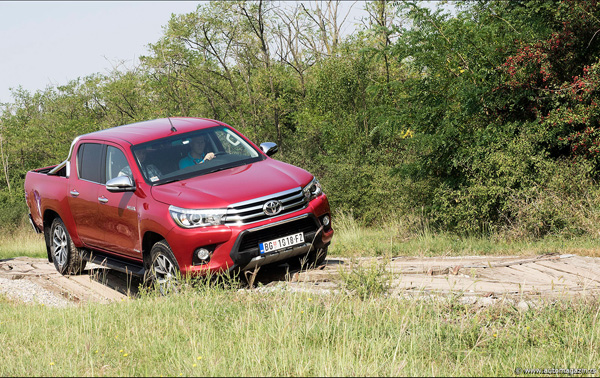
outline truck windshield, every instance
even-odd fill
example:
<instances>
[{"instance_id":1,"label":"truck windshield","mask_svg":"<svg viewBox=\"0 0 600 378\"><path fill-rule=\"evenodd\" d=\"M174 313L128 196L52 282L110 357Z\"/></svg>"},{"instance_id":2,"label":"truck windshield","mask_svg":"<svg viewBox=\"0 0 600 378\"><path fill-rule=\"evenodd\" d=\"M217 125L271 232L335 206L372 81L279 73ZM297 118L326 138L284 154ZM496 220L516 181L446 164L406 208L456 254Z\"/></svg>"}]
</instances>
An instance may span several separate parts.
<instances>
[{"instance_id":1,"label":"truck windshield","mask_svg":"<svg viewBox=\"0 0 600 378\"><path fill-rule=\"evenodd\" d=\"M264 160L266 158L239 135L227 127L219 126L169 137L133 146L132 150L139 168L146 181L151 184L158 185L215 172Z\"/></svg>"}]
</instances>

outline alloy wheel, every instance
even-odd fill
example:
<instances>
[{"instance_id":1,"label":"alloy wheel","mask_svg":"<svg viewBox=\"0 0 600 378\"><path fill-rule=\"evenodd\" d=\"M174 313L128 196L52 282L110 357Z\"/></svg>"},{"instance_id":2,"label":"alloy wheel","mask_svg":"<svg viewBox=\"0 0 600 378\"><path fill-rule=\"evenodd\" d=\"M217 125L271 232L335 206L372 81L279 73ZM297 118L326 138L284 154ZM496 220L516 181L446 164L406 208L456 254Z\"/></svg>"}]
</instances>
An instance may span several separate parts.
<instances>
[{"instance_id":1,"label":"alloy wheel","mask_svg":"<svg viewBox=\"0 0 600 378\"><path fill-rule=\"evenodd\" d=\"M154 275L155 284L157 285L160 291L163 295L172 292L177 292L176 286L177 276L177 268L169 258L165 255L159 254L154 261L152 268Z\"/></svg>"},{"instance_id":2,"label":"alloy wheel","mask_svg":"<svg viewBox=\"0 0 600 378\"><path fill-rule=\"evenodd\" d=\"M67 234L64 228L60 225L55 228L53 235L53 239L54 255L55 261L57 261L58 265L62 267L66 262L68 254L68 241Z\"/></svg>"}]
</instances>

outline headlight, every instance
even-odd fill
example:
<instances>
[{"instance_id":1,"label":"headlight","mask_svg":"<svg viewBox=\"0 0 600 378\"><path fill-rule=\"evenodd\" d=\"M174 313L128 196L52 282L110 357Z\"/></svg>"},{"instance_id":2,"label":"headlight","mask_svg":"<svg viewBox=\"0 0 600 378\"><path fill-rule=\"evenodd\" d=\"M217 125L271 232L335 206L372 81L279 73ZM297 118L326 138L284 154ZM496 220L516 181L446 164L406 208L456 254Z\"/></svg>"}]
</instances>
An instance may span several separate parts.
<instances>
[{"instance_id":1,"label":"headlight","mask_svg":"<svg viewBox=\"0 0 600 378\"><path fill-rule=\"evenodd\" d=\"M307 201L310 201L322 194L322 189L320 184L316 178L313 178L313 179L308 185L303 188L303 192L304 196Z\"/></svg>"},{"instance_id":2,"label":"headlight","mask_svg":"<svg viewBox=\"0 0 600 378\"><path fill-rule=\"evenodd\" d=\"M174 220L180 227L187 228L193 228L220 225L224 224L225 221L226 209L187 209L181 208L171 205L169 208L169 212Z\"/></svg>"}]
</instances>

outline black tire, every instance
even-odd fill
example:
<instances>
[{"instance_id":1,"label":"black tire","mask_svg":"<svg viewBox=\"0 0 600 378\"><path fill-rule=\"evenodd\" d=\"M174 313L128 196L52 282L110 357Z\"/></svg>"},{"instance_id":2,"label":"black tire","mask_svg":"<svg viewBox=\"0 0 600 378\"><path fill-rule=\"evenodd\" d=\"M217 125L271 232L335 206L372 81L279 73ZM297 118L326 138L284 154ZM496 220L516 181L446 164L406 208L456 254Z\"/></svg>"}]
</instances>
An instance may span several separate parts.
<instances>
[{"instance_id":1,"label":"black tire","mask_svg":"<svg viewBox=\"0 0 600 378\"><path fill-rule=\"evenodd\" d=\"M180 275L180 269L170 247L167 242L163 239L152 246L150 253L150 259L148 268L146 270L144 280L147 287L154 287L160 291L160 293L164 295L173 292L177 292L177 281Z\"/></svg>"},{"instance_id":2,"label":"black tire","mask_svg":"<svg viewBox=\"0 0 600 378\"><path fill-rule=\"evenodd\" d=\"M328 253L328 247L324 247L326 248L319 249L316 251L311 252L309 255L312 255L311 259L312 258L314 262L315 267L322 265L325 261Z\"/></svg>"},{"instance_id":3,"label":"black tire","mask_svg":"<svg viewBox=\"0 0 600 378\"><path fill-rule=\"evenodd\" d=\"M328 252L328 247L317 249L311 251L305 255L301 256L298 261L301 269L313 269L323 264L327 256Z\"/></svg>"},{"instance_id":4,"label":"black tire","mask_svg":"<svg viewBox=\"0 0 600 378\"><path fill-rule=\"evenodd\" d=\"M86 261L82 259L79 249L74 245L65 225L61 218L57 217L53 221L51 225L49 238L47 239L51 253L51 257L58 272L64 275L72 275L79 274L85 269Z\"/></svg>"}]
</instances>

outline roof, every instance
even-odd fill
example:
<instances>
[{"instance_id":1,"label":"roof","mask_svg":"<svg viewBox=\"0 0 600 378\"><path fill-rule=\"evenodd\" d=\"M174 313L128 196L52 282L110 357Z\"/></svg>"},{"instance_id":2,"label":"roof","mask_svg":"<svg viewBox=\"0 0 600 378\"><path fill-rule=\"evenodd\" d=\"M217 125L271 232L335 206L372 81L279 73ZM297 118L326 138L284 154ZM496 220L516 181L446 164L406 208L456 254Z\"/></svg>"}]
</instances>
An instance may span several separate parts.
<instances>
[{"instance_id":1,"label":"roof","mask_svg":"<svg viewBox=\"0 0 600 378\"><path fill-rule=\"evenodd\" d=\"M146 121L115 127L81 135L79 139L96 139L119 142L124 141L134 145L162 138L205 128L220 125L220 123L214 120L201 118L181 117L172 117L170 118L164 118ZM175 128L177 131L171 131L171 123Z\"/></svg>"}]
</instances>

